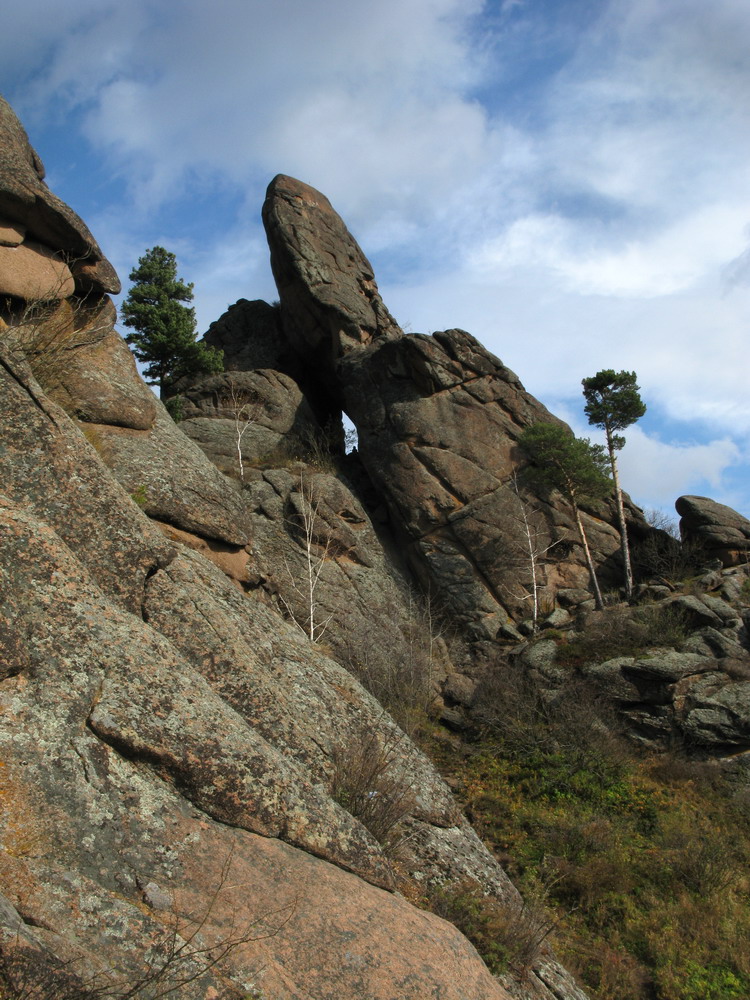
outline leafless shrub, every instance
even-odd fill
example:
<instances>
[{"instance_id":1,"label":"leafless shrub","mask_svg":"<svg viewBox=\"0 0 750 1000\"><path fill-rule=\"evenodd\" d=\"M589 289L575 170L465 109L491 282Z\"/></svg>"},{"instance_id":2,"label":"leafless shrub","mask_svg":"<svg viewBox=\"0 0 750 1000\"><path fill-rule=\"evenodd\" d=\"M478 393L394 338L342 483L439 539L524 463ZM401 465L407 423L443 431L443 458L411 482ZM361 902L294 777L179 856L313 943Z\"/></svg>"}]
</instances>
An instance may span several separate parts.
<instances>
[{"instance_id":1,"label":"leafless shrub","mask_svg":"<svg viewBox=\"0 0 750 1000\"><path fill-rule=\"evenodd\" d=\"M228 386L223 402L224 406L230 410L234 424L234 436L240 480L244 481L245 475L243 462L242 443L243 438L249 428L257 418L261 403L257 393L241 387L234 376L230 373L228 377Z\"/></svg>"},{"instance_id":2,"label":"leafless shrub","mask_svg":"<svg viewBox=\"0 0 750 1000\"><path fill-rule=\"evenodd\" d=\"M551 550L562 545L562 539L551 539L541 508L522 494L518 478L515 472L507 484L510 491L507 501L503 506L505 551L503 556L508 569L516 567L517 571L511 597L529 607L533 632L537 631L539 618L543 612L545 603L549 601L554 605L554 600L545 591L544 584L543 561ZM562 548L558 551L562 558Z\"/></svg>"},{"instance_id":3,"label":"leafless shrub","mask_svg":"<svg viewBox=\"0 0 750 1000\"><path fill-rule=\"evenodd\" d=\"M332 619L332 613L320 620L317 590L323 568L330 550L331 538L327 531L320 537L320 497L315 497L312 484L301 473L297 495L300 499L297 516L291 523L293 527L301 531L301 541L304 557L304 574L302 582L298 581L287 560L284 565L297 601L289 601L282 596L281 600L289 618L312 642L320 642Z\"/></svg>"},{"instance_id":4,"label":"leafless shrub","mask_svg":"<svg viewBox=\"0 0 750 1000\"><path fill-rule=\"evenodd\" d=\"M652 528L657 529L634 544L632 553L634 569L641 579L661 577L671 581L680 581L701 571L708 560L707 550L703 543L693 538L682 542L677 522L659 510L645 511L646 519Z\"/></svg>"},{"instance_id":5,"label":"leafless shrub","mask_svg":"<svg viewBox=\"0 0 750 1000\"><path fill-rule=\"evenodd\" d=\"M384 642L384 630L376 627L361 641L350 640L345 646L342 661L347 668L396 720L405 733L412 736L429 716L436 694L435 678L446 655L445 638L451 630L434 599L409 592L403 602L395 601L378 610L378 616L393 625L390 642Z\"/></svg>"},{"instance_id":6,"label":"leafless shrub","mask_svg":"<svg viewBox=\"0 0 750 1000\"><path fill-rule=\"evenodd\" d=\"M387 852L393 852L401 841L398 831L399 824L414 810L414 791L404 776L402 762L405 736L393 731L383 739L375 733L362 731L356 738L344 745L337 747L333 755L333 774L331 780L331 796L366 827Z\"/></svg>"},{"instance_id":7,"label":"leafless shrub","mask_svg":"<svg viewBox=\"0 0 750 1000\"><path fill-rule=\"evenodd\" d=\"M466 879L460 882L440 887L432 892L430 899L430 910L454 924L475 946L492 973L499 974L510 969L521 975L526 974L539 960L543 952L544 943L556 925L546 909L543 899L532 897L508 901L488 895L477 881Z\"/></svg>"}]
</instances>

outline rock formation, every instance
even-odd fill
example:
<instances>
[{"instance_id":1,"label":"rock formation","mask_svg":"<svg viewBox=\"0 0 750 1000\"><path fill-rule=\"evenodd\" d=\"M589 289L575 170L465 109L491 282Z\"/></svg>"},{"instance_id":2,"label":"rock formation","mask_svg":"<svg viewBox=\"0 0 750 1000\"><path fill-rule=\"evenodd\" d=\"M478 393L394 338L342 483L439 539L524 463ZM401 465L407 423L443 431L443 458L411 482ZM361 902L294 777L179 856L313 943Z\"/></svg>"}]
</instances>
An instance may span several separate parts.
<instances>
[{"instance_id":1,"label":"rock formation","mask_svg":"<svg viewBox=\"0 0 750 1000\"><path fill-rule=\"evenodd\" d=\"M305 184L281 175L270 184L263 212L280 299L280 321L275 340L269 335L269 318L256 303L239 303L208 332L207 341L228 350L227 368L265 368L273 355L282 371L296 379L322 426L338 423L343 408L358 429L358 456L379 499L388 508L391 529L424 591L465 628L476 644L514 635L513 622L529 615L531 589L526 516L540 551L555 549L554 557L539 560L537 584L546 602L553 601L558 590L582 594L589 581L570 512L558 498L532 496L515 477L525 462L515 442L526 426L557 419L525 391L517 376L466 332L456 330L405 337L380 298L371 265L325 197ZM618 537L610 507L600 504L583 513L601 573L614 583L618 578ZM630 506L630 524L634 536L649 531L639 512ZM201 444L199 431L186 424L185 431ZM192 391L204 392L201 382Z\"/></svg>"},{"instance_id":2,"label":"rock formation","mask_svg":"<svg viewBox=\"0 0 750 1000\"><path fill-rule=\"evenodd\" d=\"M693 496L681 496L675 503L677 513L681 515L680 532L684 542L697 546L705 550L706 557L717 559L725 566L743 564L747 565L750 552L750 521L730 508L708 498Z\"/></svg>"},{"instance_id":3,"label":"rock formation","mask_svg":"<svg viewBox=\"0 0 750 1000\"><path fill-rule=\"evenodd\" d=\"M0 493L0 649L2 653L0 743L0 973L31 997L157 995L168 988L187 1000L263 995L268 998L507 998L583 998L545 946L521 983L492 977L469 942L450 924L406 901L408 888L471 879L513 911L521 905L514 887L468 825L433 767L372 695L338 662L348 626L361 669L378 626L400 657L413 640L408 574L381 517L374 520L344 481L291 458L291 468L252 468L251 458L293 432L316 439L321 397L309 404L287 374L266 369L237 377L257 404L247 478L222 474L234 458L235 419L225 411L226 378L183 393L189 426L216 464L176 425L142 382L112 323L113 311L105 293L118 287L110 267L81 222L46 189L38 160L8 105L1 105L0 194L6 242L36 256L23 282L16 265L0 268L0 293L7 297L0 340L0 437L5 475ZM351 784L374 758L389 782L364 786L391 809L389 826L368 825L352 804ZM360 287L376 318L341 324L340 349L399 334L375 299L371 277ZM328 647L310 642L306 614L330 621L347 611ZM312 561L322 569L313 605L298 594ZM394 868L389 831L396 826L408 834ZM54 276L54 296L43 287Z\"/></svg>"},{"instance_id":4,"label":"rock formation","mask_svg":"<svg viewBox=\"0 0 750 1000\"><path fill-rule=\"evenodd\" d=\"M0 491L0 804L0 975L17 977L29 998L152 995L168 989L186 1000L443 998L447 1000L586 1000L545 944L518 970L494 977L458 930L420 906L439 888L471 883L515 917L522 911L519 894L459 810L449 789L409 736L416 717L432 712L454 727L469 726L482 712L482 684L516 663L554 700L573 674L614 703L636 738L655 745L678 736L715 754L743 755L750 746L746 624L735 609L746 588L742 566L713 571L700 598L644 584L652 609L615 609L644 642L623 654L564 659L566 640L608 618L591 611L585 571L568 512L558 496L534 496L523 484L518 437L531 422L554 419L507 368L464 330L406 337L381 301L371 266L324 196L289 177L273 180L263 209L281 304L239 301L205 337L224 350L226 372L182 383L167 411L140 380L129 352L113 326L116 277L83 224L45 188L41 166L12 110L0 104L0 252L0 438L5 476ZM617 581L619 548L612 507L601 503L583 512L599 570ZM527 642L531 577L524 545L538 545L546 633ZM717 548L740 553L744 527L702 502L701 514L724 526ZM648 614L683 624L679 639L650 648ZM357 425L358 450L344 456L341 411ZM633 536L655 537L632 504L628 516Z\"/></svg>"}]
</instances>

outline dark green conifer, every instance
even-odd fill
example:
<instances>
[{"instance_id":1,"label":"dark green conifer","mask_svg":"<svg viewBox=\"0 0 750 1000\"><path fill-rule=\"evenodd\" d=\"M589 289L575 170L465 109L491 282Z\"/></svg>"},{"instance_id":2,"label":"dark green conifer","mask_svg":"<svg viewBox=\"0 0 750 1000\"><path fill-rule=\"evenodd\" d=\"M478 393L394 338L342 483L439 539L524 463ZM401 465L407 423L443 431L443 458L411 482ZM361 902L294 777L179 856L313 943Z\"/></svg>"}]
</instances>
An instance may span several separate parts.
<instances>
[{"instance_id":1,"label":"dark green conifer","mask_svg":"<svg viewBox=\"0 0 750 1000\"><path fill-rule=\"evenodd\" d=\"M138 266L131 271L130 279L133 284L121 308L124 325L137 331L125 337L138 361L145 363L144 376L149 383L158 385L162 397L169 396L171 388L180 377L223 371L222 352L196 341L196 325L194 308L183 304L193 301L193 286L177 278L177 264L175 255L157 245L138 260Z\"/></svg>"}]
</instances>

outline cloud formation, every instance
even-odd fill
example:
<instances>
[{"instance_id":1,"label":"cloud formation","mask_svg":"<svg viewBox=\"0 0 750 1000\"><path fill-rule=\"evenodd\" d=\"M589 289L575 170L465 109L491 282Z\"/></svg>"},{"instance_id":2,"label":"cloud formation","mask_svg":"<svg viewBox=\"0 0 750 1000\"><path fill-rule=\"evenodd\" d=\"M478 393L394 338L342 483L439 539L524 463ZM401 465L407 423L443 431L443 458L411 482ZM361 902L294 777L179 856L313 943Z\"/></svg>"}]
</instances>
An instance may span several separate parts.
<instances>
[{"instance_id":1,"label":"cloud formation","mask_svg":"<svg viewBox=\"0 0 750 1000\"><path fill-rule=\"evenodd\" d=\"M657 424L640 431L641 470L647 467L677 490L700 476L711 488L722 489L717 469L734 469L735 492L750 515L750 486L736 492L750 450L750 407L745 388L747 317L750 304L750 8L744 0L27 0L4 14L6 36L15 39L0 68L0 86L30 127L41 134L62 122L87 139L75 167L59 164L64 190L82 170L92 174L75 205L125 274L137 256L156 241L176 251L195 285L202 328L236 297L273 296L258 215L269 178L278 172L294 174L324 191L372 258L387 303L416 329L467 327L516 370L534 394L576 407L580 378L604 367L636 369L646 395L670 421L703 426L699 444L663 445Z\"/></svg>"}]
</instances>

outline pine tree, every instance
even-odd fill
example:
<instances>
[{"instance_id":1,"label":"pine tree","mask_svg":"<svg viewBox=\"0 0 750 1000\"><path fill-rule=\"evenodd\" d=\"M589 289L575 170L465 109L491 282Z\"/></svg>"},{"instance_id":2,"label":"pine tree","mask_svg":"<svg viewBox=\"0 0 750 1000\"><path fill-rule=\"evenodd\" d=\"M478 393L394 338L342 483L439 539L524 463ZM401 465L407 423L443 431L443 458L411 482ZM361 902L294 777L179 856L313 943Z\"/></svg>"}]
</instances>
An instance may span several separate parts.
<instances>
[{"instance_id":1,"label":"pine tree","mask_svg":"<svg viewBox=\"0 0 750 1000\"><path fill-rule=\"evenodd\" d=\"M607 457L602 446L593 444L587 439L576 438L561 425L539 423L527 428L520 437L519 444L534 464L524 470L524 478L533 485L546 489L557 489L566 499L573 510L580 541L583 548L595 598L597 608L603 608L603 601L586 535L581 518L579 506L583 501L603 498L609 492L611 485L607 472Z\"/></svg>"},{"instance_id":2,"label":"pine tree","mask_svg":"<svg viewBox=\"0 0 750 1000\"><path fill-rule=\"evenodd\" d=\"M193 301L193 286L177 278L177 263L175 255L157 245L138 260L138 266L131 271L130 279L133 284L121 308L124 325L137 330L125 338L139 362L145 363L144 376L149 383L158 385L162 397L168 396L173 385L181 377L223 371L222 352L196 341L196 325L194 309L184 304Z\"/></svg>"},{"instance_id":3,"label":"pine tree","mask_svg":"<svg viewBox=\"0 0 750 1000\"><path fill-rule=\"evenodd\" d=\"M626 597L631 599L633 591L633 580L621 488L619 482L616 454L625 444L625 438L616 432L629 426L646 413L646 407L640 396L635 372L603 370L592 377L582 379L583 393L586 400L585 412L591 425L605 430L618 516L625 580Z\"/></svg>"}]
</instances>

